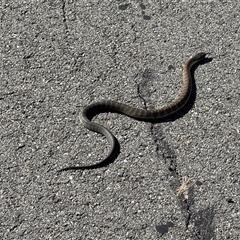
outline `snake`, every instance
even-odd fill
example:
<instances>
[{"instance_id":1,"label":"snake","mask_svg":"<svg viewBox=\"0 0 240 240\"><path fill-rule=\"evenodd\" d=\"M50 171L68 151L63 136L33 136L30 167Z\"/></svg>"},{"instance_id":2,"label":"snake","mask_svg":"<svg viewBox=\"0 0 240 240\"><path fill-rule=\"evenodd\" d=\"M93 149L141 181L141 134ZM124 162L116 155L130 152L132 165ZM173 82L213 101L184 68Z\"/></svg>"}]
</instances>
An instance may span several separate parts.
<instances>
[{"instance_id":1,"label":"snake","mask_svg":"<svg viewBox=\"0 0 240 240\"><path fill-rule=\"evenodd\" d=\"M90 117L92 113L99 112L117 112L132 118L141 120L145 121L150 120L156 120L164 118L169 116L175 113L184 107L188 101L191 95L193 82L191 74L191 70L193 66L201 61L205 58L206 54L207 53L201 52L195 55L188 60L183 66L182 77L182 87L179 96L172 102L168 105L157 109L150 110L137 108L120 102L109 100L105 100L93 103L84 108L82 113L80 119L84 127L91 131L99 133L106 137L111 147L108 155L105 159L98 163L92 165L84 166L77 166L67 167L60 170L61 171L79 169L92 169L104 166L106 161L108 161L114 157L116 150L116 139L109 129L97 123L92 122Z\"/></svg>"}]
</instances>

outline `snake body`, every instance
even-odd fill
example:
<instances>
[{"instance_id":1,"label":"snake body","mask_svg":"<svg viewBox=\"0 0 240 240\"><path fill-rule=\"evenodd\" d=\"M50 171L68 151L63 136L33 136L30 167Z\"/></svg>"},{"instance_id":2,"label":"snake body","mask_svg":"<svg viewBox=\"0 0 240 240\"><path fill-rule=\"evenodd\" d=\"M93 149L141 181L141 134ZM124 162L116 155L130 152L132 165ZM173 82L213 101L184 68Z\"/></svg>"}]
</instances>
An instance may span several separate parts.
<instances>
[{"instance_id":1,"label":"snake body","mask_svg":"<svg viewBox=\"0 0 240 240\"><path fill-rule=\"evenodd\" d=\"M158 109L152 110L141 109L134 107L130 106L126 104L115 101L107 100L102 101L91 104L84 109L81 116L81 121L84 127L92 131L97 132L105 136L110 144L111 149L106 159L101 162L90 166L70 167L61 170L80 169L89 169L98 167L107 159L111 159L115 152L116 140L112 133L105 127L99 124L90 121L89 115L93 112L102 111L100 112L109 111L113 111L118 112L133 118L145 120L151 120L160 119L169 116L178 111L187 103L191 95L192 89L192 85L191 68L197 63L204 59L207 54L202 52L197 54L191 58L184 64L183 69L183 82L181 91L177 99L168 105Z\"/></svg>"}]
</instances>

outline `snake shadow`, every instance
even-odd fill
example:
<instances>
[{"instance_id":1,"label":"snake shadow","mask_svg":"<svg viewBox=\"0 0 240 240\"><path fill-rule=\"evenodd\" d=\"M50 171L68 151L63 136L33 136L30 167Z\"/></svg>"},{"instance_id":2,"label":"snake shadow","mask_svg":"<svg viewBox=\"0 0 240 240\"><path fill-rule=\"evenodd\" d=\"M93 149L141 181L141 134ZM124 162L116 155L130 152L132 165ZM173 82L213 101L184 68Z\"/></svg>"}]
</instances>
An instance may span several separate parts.
<instances>
[{"instance_id":1,"label":"snake shadow","mask_svg":"<svg viewBox=\"0 0 240 240\"><path fill-rule=\"evenodd\" d=\"M208 63L212 61L212 58L204 58L203 60L193 66L191 70L192 84L192 92L190 98L185 106L181 109L175 113L163 118L154 120L146 120L135 118L136 119L140 121L155 123L168 122L174 121L182 117L190 111L194 104L196 99L196 91L197 93L194 75L194 73L198 66L201 65ZM118 156L120 153L120 145L117 139L114 136L115 146L113 153L110 155L102 161L98 163L90 165L82 166L76 166L68 167L58 170L58 172L66 171L71 170L85 170L96 169L106 167L115 161ZM94 117L95 116L101 113L107 112L123 114L121 112L110 110L103 110L99 109L101 110L96 110L88 115L89 120L91 121Z\"/></svg>"}]
</instances>

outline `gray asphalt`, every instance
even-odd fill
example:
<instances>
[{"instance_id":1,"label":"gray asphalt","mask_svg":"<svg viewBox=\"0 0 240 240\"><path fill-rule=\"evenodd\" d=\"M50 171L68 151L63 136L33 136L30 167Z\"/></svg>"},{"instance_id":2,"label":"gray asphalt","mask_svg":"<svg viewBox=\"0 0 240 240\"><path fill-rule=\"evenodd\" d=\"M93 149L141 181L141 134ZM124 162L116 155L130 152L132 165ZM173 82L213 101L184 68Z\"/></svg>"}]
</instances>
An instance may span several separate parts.
<instances>
[{"instance_id":1,"label":"gray asphalt","mask_svg":"<svg viewBox=\"0 0 240 240\"><path fill-rule=\"evenodd\" d=\"M239 143L240 67L239 59L240 43L239 39L240 1L179 1L84 1L70 0L42 1L2 0L1 4L0 59L1 64L0 93L0 179L1 183L0 214L0 239L169 239L202 239L207 240L240 239L240 172ZM120 152L114 161L105 167L91 170L57 172L60 168L100 162L108 154L109 146L105 138L84 128L79 121L79 116L84 107L93 102L105 99L112 99L140 107L155 108L175 100L181 86L181 71L183 62L196 53L204 51L208 53L206 61L196 66L194 71L195 87L189 104L175 116L160 122L142 122L114 113L101 113L93 119L108 127L120 142Z\"/></svg>"}]
</instances>

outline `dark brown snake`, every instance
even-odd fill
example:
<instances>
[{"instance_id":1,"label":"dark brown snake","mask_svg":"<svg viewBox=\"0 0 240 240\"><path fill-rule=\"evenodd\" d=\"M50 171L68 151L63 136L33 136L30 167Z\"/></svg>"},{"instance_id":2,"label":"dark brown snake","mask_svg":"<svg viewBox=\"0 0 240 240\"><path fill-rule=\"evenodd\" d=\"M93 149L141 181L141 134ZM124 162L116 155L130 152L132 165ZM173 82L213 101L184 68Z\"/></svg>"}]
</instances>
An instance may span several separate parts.
<instances>
[{"instance_id":1,"label":"dark brown snake","mask_svg":"<svg viewBox=\"0 0 240 240\"><path fill-rule=\"evenodd\" d=\"M118 102L109 100L102 101L91 104L84 109L81 116L81 121L84 127L94 132L100 133L106 137L111 146L111 149L107 158L99 163L93 165L85 166L78 166L69 167L59 170L61 171L79 169L91 169L103 166L105 161L112 158L115 154L116 144L116 140L112 133L108 129L103 126L96 123L91 122L89 116L93 112L102 112L111 111L118 112L133 118L145 120L151 120L160 119L169 116L178 111L187 103L191 95L192 89L192 85L191 68L197 63L204 59L207 54L202 52L197 54L191 58L184 64L183 69L183 82L181 92L177 99L167 106L154 110L149 110L141 109L127 105L123 103Z\"/></svg>"}]
</instances>

